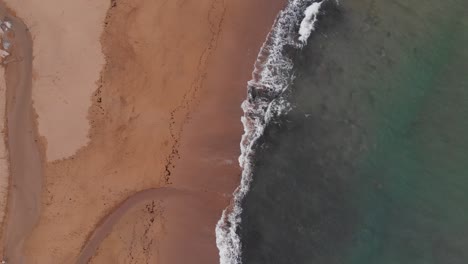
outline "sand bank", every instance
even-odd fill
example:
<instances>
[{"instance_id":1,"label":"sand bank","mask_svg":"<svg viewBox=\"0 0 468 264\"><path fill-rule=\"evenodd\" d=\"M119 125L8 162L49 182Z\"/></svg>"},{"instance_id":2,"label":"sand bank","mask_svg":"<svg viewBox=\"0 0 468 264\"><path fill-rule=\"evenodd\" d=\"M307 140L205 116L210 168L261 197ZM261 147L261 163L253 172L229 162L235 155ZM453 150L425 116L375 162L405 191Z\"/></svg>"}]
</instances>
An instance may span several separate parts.
<instances>
[{"instance_id":1,"label":"sand bank","mask_svg":"<svg viewBox=\"0 0 468 264\"><path fill-rule=\"evenodd\" d=\"M13 0L11 4L30 26L34 41L34 66L33 101L38 113L39 133L45 138L48 162L44 164L44 184L39 221L24 244L25 263L74 263L97 227L129 197L143 190L168 186L178 190L183 189L195 193L189 199L185 196L158 197L154 199L160 213L154 219L157 223L149 236L145 223L151 222L152 214L136 213L123 214L121 219L113 222L119 228L101 238L102 243L92 261L96 263L126 263L118 254L145 259L156 259L163 263L196 263L217 263L218 259L214 233L215 225L238 182L239 170L236 159L239 153L239 141L242 133L240 104L246 95L246 83L250 76L256 55L284 1L258 0L149 1L137 0L111 1L104 24L97 23L102 10L101 1L75 1L71 3L52 0L43 1ZM101 25L105 27L101 40L106 62L92 97L92 106L88 109L86 100L100 71L98 54L93 54L94 33L102 31ZM154 203L151 199L137 204L129 212L141 211ZM55 51L68 59L54 61ZM88 119L90 140L85 147ZM53 72L52 81L48 81L45 72ZM78 15L67 15L71 10ZM87 50L77 49L85 45Z\"/></svg>"},{"instance_id":2,"label":"sand bank","mask_svg":"<svg viewBox=\"0 0 468 264\"><path fill-rule=\"evenodd\" d=\"M96 83L99 79L101 69L104 63L104 57L101 50L100 39L104 19L110 0L97 0L91 1L83 0L73 1L51 0L3 0L6 4L16 12L17 16L21 18L29 28L34 41L34 56L33 67L34 71L33 90L33 97L34 107L37 113L39 133L47 144L46 152L47 160L51 161L68 157L72 155L80 148L88 144L89 123L87 119L88 111L91 104L90 97L97 87Z\"/></svg>"}]
</instances>

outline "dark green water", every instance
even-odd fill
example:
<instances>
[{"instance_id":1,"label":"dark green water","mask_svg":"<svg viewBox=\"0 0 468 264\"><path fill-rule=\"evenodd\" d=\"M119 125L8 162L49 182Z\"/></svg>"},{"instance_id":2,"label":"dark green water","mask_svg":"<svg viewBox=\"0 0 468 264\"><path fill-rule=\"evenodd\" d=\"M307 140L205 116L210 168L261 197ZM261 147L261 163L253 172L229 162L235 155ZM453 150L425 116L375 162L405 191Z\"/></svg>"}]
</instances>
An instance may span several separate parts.
<instances>
[{"instance_id":1,"label":"dark green water","mask_svg":"<svg viewBox=\"0 0 468 264\"><path fill-rule=\"evenodd\" d=\"M243 245L243 263L386 264L468 264L468 1L454 0L441 1L389 0L341 0L338 7L328 3L315 31L304 49L294 55L296 77L290 100L295 107L290 113L269 125L258 151L253 184L245 199L242 227L240 233Z\"/></svg>"}]
</instances>

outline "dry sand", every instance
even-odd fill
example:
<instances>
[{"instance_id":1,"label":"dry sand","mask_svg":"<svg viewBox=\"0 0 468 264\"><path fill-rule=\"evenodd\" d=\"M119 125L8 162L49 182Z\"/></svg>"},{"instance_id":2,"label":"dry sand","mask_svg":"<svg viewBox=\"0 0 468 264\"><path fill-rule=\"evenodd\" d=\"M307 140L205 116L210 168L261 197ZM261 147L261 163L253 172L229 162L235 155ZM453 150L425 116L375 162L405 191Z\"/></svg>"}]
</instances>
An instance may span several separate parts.
<instances>
[{"instance_id":1,"label":"dry sand","mask_svg":"<svg viewBox=\"0 0 468 264\"><path fill-rule=\"evenodd\" d=\"M34 66L33 95L34 107L38 115L39 132L47 143L46 153L47 160L51 161L71 156L80 148L88 144L89 123L87 119L88 111L91 104L90 97L97 87L96 83L99 79L101 69L104 63L104 57L101 51L100 39L104 19L110 0L76 0L72 1L54 0L4 0L29 27L34 41Z\"/></svg>"},{"instance_id":2,"label":"dry sand","mask_svg":"<svg viewBox=\"0 0 468 264\"><path fill-rule=\"evenodd\" d=\"M105 228L119 227L97 239L102 242L92 263L127 263L128 258L134 258L134 264L148 259L166 263L217 263L218 257L214 234L215 225L239 180L238 156L240 137L242 133L240 104L246 93L246 88L257 53L279 10L284 5L284 0L180 0L176 1L112 0L105 19L109 1L7 0L9 4L30 27L34 42L34 61L33 98L38 117L38 126L47 155L44 165L44 184L39 221L27 237L22 250L26 263L75 263L81 250L86 248L86 241L92 241L93 233L125 200L140 191L168 186L177 190L188 190L190 195L137 199L135 205ZM100 43L96 42L103 27L102 49L106 63L101 73ZM155 224L148 226L153 216ZM92 91L91 108L89 96Z\"/></svg>"}]
</instances>

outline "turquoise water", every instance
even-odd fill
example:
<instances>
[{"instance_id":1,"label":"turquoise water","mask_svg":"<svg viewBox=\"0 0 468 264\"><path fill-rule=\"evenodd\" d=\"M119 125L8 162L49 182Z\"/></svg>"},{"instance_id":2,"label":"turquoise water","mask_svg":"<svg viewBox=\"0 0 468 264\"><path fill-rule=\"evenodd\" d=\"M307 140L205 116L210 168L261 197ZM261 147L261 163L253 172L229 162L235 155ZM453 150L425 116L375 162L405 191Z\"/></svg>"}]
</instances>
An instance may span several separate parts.
<instances>
[{"instance_id":1,"label":"turquoise water","mask_svg":"<svg viewBox=\"0 0 468 264\"><path fill-rule=\"evenodd\" d=\"M295 107L290 113L269 126L258 151L256 169L251 191L244 202L243 227L239 232L243 240L244 263L404 264L435 263L445 264L468 263L468 1L342 0L337 8L329 4L307 46L295 55L296 76L290 100Z\"/></svg>"},{"instance_id":2,"label":"turquoise water","mask_svg":"<svg viewBox=\"0 0 468 264\"><path fill-rule=\"evenodd\" d=\"M460 1L426 2L424 6L408 1L402 9L407 11L408 16L399 15L401 20L394 19L387 23L401 32L389 49L399 56L389 71L382 70L382 75L377 75L380 82L373 95L374 104L372 118L373 145L363 157L359 168L361 189L355 200L355 207L359 208L360 222L357 228L353 243L347 251L350 256L349 263L468 263L468 205L468 80L466 72L468 68L468 54L466 49L468 42L468 5ZM376 4L376 14L383 19L388 18L381 14ZM384 27L377 23L376 28ZM401 6L394 3L394 8ZM376 72L380 69L377 63Z\"/></svg>"}]
</instances>

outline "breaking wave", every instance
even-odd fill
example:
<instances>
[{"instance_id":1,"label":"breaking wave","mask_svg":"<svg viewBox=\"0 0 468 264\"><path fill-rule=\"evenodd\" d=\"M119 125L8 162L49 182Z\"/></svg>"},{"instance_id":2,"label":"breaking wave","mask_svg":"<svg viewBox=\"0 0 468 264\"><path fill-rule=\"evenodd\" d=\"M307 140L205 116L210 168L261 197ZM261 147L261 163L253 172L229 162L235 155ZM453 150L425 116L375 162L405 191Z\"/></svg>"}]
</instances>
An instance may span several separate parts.
<instances>
[{"instance_id":1,"label":"breaking wave","mask_svg":"<svg viewBox=\"0 0 468 264\"><path fill-rule=\"evenodd\" d=\"M305 44L311 33L315 29L315 25L321 6L323 2L315 2L310 5L304 12L305 16L300 25L299 34L299 41L300 41Z\"/></svg>"},{"instance_id":2,"label":"breaking wave","mask_svg":"<svg viewBox=\"0 0 468 264\"><path fill-rule=\"evenodd\" d=\"M221 217L216 226L216 241L219 252L221 264L241 264L241 242L237 232L241 219L242 208L241 203L248 191L252 178L254 149L257 141L263 134L266 126L274 117L284 114L289 110L290 106L285 97L285 93L294 79L292 59L286 54L288 48L297 49L302 48L314 27L320 7L322 2L316 2L309 0L290 0L285 8L279 13L265 42L261 48L255 64L251 79L248 83L248 94L246 100L241 104L244 114L241 118L244 128L244 133L240 142L241 153L239 159L239 163L242 169L241 183L234 193L232 206L224 210Z\"/></svg>"}]
</instances>

